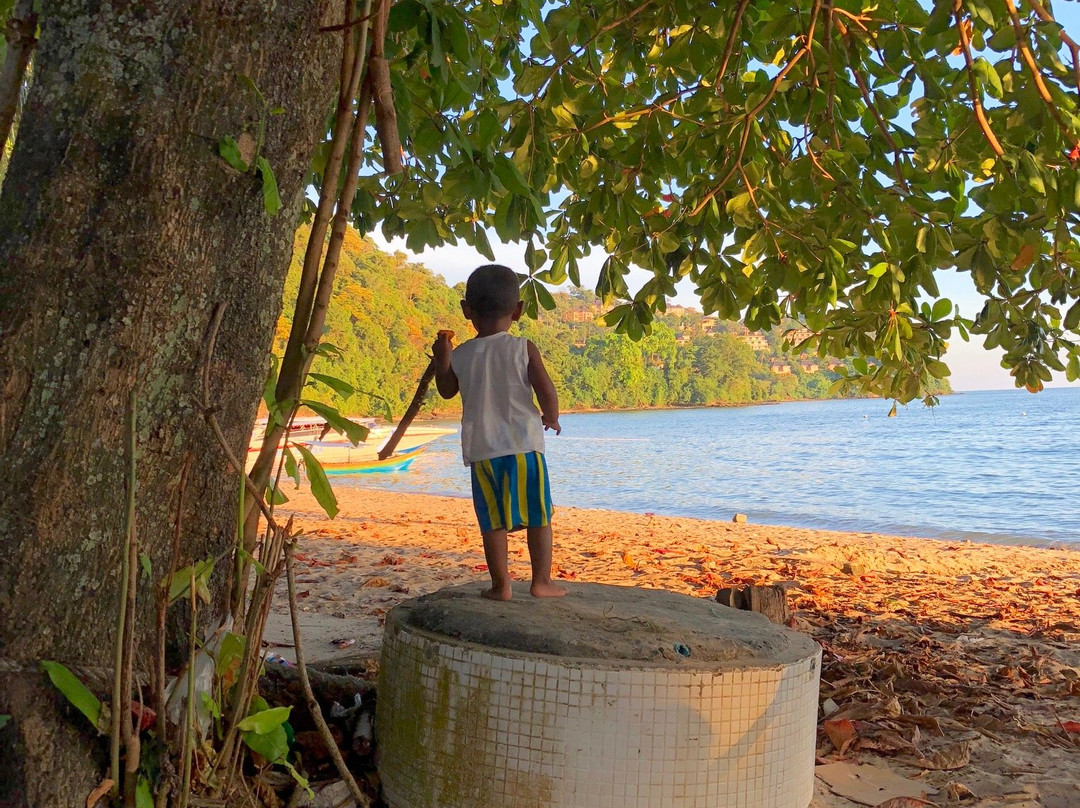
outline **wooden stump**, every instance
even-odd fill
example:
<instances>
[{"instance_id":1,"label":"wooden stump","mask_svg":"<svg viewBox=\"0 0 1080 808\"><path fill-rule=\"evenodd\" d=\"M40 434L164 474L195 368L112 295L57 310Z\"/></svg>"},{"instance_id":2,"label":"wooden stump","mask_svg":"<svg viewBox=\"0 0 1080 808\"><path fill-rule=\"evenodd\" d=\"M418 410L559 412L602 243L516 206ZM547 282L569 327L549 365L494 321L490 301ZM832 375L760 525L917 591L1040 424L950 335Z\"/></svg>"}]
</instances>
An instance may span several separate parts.
<instances>
[{"instance_id":1,"label":"wooden stump","mask_svg":"<svg viewBox=\"0 0 1080 808\"><path fill-rule=\"evenodd\" d=\"M760 613L776 624L787 625L791 618L791 613L786 600L786 591L782 585L771 585L767 586L749 586L734 588L723 588L718 591L715 600L721 604L732 608Z\"/></svg>"}]
</instances>

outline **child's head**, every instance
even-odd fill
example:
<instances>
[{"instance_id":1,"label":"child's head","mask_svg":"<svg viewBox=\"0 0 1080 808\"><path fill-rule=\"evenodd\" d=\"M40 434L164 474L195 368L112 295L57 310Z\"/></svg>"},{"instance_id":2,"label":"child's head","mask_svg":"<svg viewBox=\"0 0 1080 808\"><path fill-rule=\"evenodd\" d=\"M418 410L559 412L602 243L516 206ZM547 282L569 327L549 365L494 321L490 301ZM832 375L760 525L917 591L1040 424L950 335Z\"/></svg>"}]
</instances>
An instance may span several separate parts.
<instances>
[{"instance_id":1,"label":"child's head","mask_svg":"<svg viewBox=\"0 0 1080 808\"><path fill-rule=\"evenodd\" d=\"M471 319L490 321L513 315L518 308L521 299L519 280L515 272L506 266L495 264L488 264L475 269L467 280L464 305L469 309L467 316Z\"/></svg>"}]
</instances>

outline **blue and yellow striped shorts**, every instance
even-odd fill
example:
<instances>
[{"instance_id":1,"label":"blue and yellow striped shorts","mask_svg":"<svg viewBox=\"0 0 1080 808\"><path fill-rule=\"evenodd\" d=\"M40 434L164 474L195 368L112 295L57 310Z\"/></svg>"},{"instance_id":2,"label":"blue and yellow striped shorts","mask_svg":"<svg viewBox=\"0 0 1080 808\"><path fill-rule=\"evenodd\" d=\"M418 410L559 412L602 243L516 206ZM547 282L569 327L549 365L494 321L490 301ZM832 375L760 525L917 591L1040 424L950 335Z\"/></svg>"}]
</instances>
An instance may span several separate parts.
<instances>
[{"instance_id":1,"label":"blue and yellow striped shorts","mask_svg":"<svg viewBox=\"0 0 1080 808\"><path fill-rule=\"evenodd\" d=\"M471 463L471 474L473 503L481 531L485 533L503 528L512 531L525 527L546 526L550 523L553 511L546 461L541 452L503 456Z\"/></svg>"}]
</instances>

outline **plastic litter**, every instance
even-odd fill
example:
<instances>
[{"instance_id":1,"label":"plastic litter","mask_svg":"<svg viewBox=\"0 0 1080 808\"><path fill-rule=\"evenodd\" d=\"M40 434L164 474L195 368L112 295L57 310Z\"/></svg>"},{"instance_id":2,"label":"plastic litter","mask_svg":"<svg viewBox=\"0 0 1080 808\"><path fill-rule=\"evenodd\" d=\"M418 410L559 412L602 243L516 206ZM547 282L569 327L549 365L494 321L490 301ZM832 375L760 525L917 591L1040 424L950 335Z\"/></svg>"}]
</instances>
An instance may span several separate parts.
<instances>
[{"instance_id":1,"label":"plastic litter","mask_svg":"<svg viewBox=\"0 0 1080 808\"><path fill-rule=\"evenodd\" d=\"M684 657L689 657L691 654L691 650L687 645L680 643L676 643L673 647L674 651L680 655Z\"/></svg>"},{"instance_id":2,"label":"plastic litter","mask_svg":"<svg viewBox=\"0 0 1080 808\"><path fill-rule=\"evenodd\" d=\"M277 653L271 652L264 657L264 662L272 664L276 664L288 667L294 667L296 664Z\"/></svg>"}]
</instances>

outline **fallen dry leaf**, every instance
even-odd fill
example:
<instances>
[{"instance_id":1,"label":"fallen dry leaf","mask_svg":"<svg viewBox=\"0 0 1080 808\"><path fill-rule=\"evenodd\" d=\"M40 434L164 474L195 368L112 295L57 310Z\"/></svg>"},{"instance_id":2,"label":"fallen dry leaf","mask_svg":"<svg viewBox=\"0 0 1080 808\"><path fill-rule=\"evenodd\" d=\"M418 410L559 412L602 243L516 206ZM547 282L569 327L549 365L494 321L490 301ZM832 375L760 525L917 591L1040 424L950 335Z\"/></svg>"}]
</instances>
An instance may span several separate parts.
<instances>
[{"instance_id":1,"label":"fallen dry leaf","mask_svg":"<svg viewBox=\"0 0 1080 808\"><path fill-rule=\"evenodd\" d=\"M387 587L391 582L386 578L375 576L364 581L360 586L367 588Z\"/></svg>"},{"instance_id":2,"label":"fallen dry leaf","mask_svg":"<svg viewBox=\"0 0 1080 808\"><path fill-rule=\"evenodd\" d=\"M964 741L944 748L937 751L929 758L921 757L915 759L915 764L925 769L944 771L950 771L959 769L968 765L970 761L970 742Z\"/></svg>"},{"instance_id":3,"label":"fallen dry leaf","mask_svg":"<svg viewBox=\"0 0 1080 808\"><path fill-rule=\"evenodd\" d=\"M827 720L824 723L824 730L830 741L839 753L843 754L851 743L856 739L857 735L855 725L851 720L845 719Z\"/></svg>"},{"instance_id":4,"label":"fallen dry leaf","mask_svg":"<svg viewBox=\"0 0 1080 808\"><path fill-rule=\"evenodd\" d=\"M94 808L100 799L108 793L114 784L114 779L105 779L87 796L86 808Z\"/></svg>"}]
</instances>

